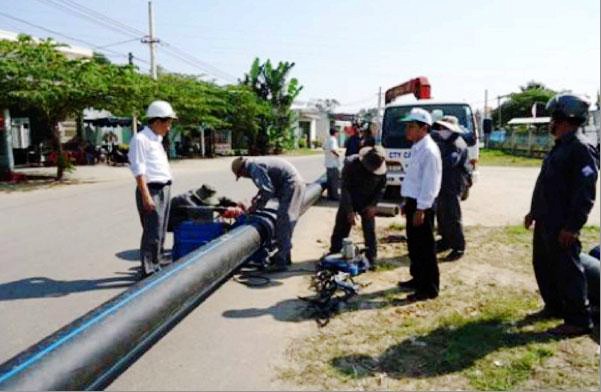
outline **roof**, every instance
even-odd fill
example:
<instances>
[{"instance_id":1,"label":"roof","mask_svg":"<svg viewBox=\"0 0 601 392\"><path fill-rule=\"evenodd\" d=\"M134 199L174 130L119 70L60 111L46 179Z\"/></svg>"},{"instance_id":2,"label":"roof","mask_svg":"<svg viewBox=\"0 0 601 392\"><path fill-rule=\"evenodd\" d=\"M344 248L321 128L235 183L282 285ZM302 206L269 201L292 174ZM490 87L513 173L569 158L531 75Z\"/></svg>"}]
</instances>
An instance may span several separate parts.
<instances>
[{"instance_id":1,"label":"roof","mask_svg":"<svg viewBox=\"0 0 601 392\"><path fill-rule=\"evenodd\" d=\"M538 124L545 124L550 122L550 117L537 117L535 118L531 117L527 117L525 118L514 118L510 120L507 124L510 125L519 125Z\"/></svg>"},{"instance_id":2,"label":"roof","mask_svg":"<svg viewBox=\"0 0 601 392\"><path fill-rule=\"evenodd\" d=\"M398 103L393 102L393 103L386 105L386 108L393 107L412 107L417 106L440 105L469 105L468 103L460 101L450 101L431 99L424 99L422 100L418 100L406 102Z\"/></svg>"},{"instance_id":3,"label":"roof","mask_svg":"<svg viewBox=\"0 0 601 392\"><path fill-rule=\"evenodd\" d=\"M56 50L62 52L66 57L71 59L84 58L89 58L93 57L93 50L88 48L79 47L62 43L58 43L61 45L56 48ZM11 31L0 30L0 40L16 41L20 33L10 32ZM32 36L32 38L35 42L39 42L40 39Z\"/></svg>"}]
</instances>

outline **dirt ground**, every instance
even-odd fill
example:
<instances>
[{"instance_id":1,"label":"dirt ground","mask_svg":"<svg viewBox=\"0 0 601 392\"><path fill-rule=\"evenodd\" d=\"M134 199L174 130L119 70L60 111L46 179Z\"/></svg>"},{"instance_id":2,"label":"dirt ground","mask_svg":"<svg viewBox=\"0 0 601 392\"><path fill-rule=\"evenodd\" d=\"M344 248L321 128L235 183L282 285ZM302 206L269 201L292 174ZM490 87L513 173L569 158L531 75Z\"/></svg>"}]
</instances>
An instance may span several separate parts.
<instances>
[{"instance_id":1,"label":"dirt ground","mask_svg":"<svg viewBox=\"0 0 601 392\"><path fill-rule=\"evenodd\" d=\"M338 390L450 390L478 389L485 390L526 389L564 389L599 390L598 336L555 340L545 333L548 328L558 324L561 320L541 320L531 317L541 306L530 264L531 234L518 227L496 227L474 226L466 229L470 251L461 261L441 264L441 296L435 300L419 303L407 303L405 295L396 289L396 282L409 278L407 252L405 243L380 244L380 269L359 276L357 282L365 285L360 294L342 306L325 327L314 326L312 332L294 340L289 347L287 365L279 368L279 381L296 388ZM598 242L599 230L593 228L583 231L583 243L586 248ZM399 231L395 224L392 229L380 221L378 238L383 239ZM308 308L295 319L309 319L313 312ZM360 242L360 230L353 230L353 237ZM326 244L317 239L316 243L325 250Z\"/></svg>"}]
</instances>

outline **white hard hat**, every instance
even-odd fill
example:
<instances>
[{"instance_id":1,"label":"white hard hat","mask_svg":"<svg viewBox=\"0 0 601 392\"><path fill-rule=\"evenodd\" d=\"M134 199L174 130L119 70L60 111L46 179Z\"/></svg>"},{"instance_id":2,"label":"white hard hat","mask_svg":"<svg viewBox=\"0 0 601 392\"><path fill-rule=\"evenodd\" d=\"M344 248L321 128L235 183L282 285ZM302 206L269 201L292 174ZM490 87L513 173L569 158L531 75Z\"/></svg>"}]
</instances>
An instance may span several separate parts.
<instances>
[{"instance_id":1,"label":"white hard hat","mask_svg":"<svg viewBox=\"0 0 601 392\"><path fill-rule=\"evenodd\" d=\"M428 111L421 108L413 108L407 116L401 119L401 122L411 122L415 121L420 122L426 124L430 126L432 125L432 119L431 115Z\"/></svg>"},{"instance_id":2,"label":"white hard hat","mask_svg":"<svg viewBox=\"0 0 601 392\"><path fill-rule=\"evenodd\" d=\"M146 116L148 119L157 118L168 118L177 119L177 116L172 107L168 102L160 100L156 100L151 103L148 107L146 112Z\"/></svg>"}]
</instances>

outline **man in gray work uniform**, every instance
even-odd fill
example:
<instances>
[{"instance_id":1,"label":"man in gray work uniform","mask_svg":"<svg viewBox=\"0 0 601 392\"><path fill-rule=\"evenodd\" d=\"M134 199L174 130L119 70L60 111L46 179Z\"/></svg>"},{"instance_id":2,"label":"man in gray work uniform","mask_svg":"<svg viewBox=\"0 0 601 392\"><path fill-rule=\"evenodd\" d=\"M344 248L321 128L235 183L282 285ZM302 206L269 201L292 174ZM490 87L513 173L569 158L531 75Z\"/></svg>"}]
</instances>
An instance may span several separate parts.
<instances>
[{"instance_id":1,"label":"man in gray work uniform","mask_svg":"<svg viewBox=\"0 0 601 392\"><path fill-rule=\"evenodd\" d=\"M164 101L154 101L149 105L146 115L149 124L131 139L128 156L131 170L136 180L136 203L143 229L140 248L141 271L143 278L159 270L169 217L170 195L170 188L172 177L166 153L162 144L162 140L170 130L173 120L178 118L170 104Z\"/></svg>"},{"instance_id":2,"label":"man in gray work uniform","mask_svg":"<svg viewBox=\"0 0 601 392\"><path fill-rule=\"evenodd\" d=\"M255 211L264 207L271 198L276 198L278 202L277 216L275 233L278 251L273 258L273 264L270 269L274 272L286 271L291 261L291 251L292 245L291 241L295 225L299 216L305 188L304 181L294 166L284 159L273 157L259 157L253 158L237 157L232 163L232 170L237 179L241 177L250 178L260 190L253 199L249 212Z\"/></svg>"}]
</instances>

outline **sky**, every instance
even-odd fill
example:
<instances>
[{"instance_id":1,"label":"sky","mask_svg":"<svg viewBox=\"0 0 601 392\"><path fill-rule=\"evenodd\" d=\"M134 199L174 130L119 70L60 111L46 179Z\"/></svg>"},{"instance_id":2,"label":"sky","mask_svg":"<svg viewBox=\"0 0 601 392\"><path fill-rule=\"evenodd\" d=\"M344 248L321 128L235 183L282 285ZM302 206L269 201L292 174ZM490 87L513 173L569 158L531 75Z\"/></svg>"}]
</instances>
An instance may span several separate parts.
<instances>
[{"instance_id":1,"label":"sky","mask_svg":"<svg viewBox=\"0 0 601 392\"><path fill-rule=\"evenodd\" d=\"M457 0L453 1L409 0L153 0L156 38L162 40L157 49L157 62L169 71L209 75L223 81L235 81L246 73L254 59L295 62L292 74L303 86L299 100L336 99L342 104L337 111L352 112L364 107L376 107L379 87L385 89L419 76L427 76L432 86L432 96L437 99L468 102L476 109L483 108L486 89L491 107L496 106L496 97L517 91L530 80L536 80L555 90L569 90L595 97L600 86L600 0ZM86 47L81 41L101 47L113 62L126 62L126 53L131 51L142 71L148 72L149 48L138 40L148 29L148 0L0 0L0 29L31 34L40 37L52 36L58 41ZM73 10L79 6L106 15L112 20L93 21L80 16ZM128 27L124 31L117 31L113 19ZM39 26L78 40L68 39L43 30Z\"/></svg>"}]
</instances>

